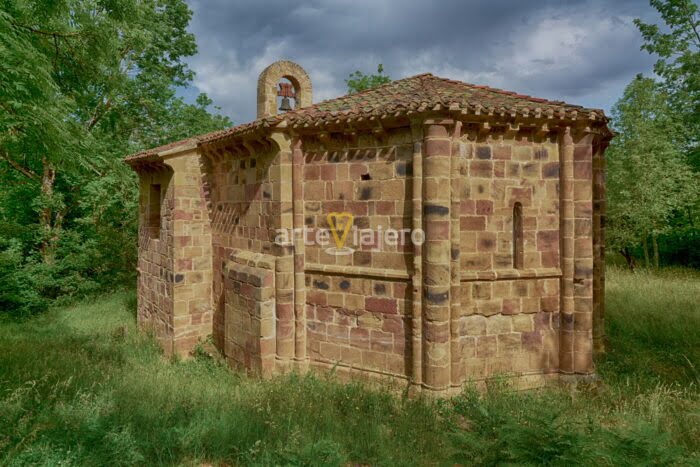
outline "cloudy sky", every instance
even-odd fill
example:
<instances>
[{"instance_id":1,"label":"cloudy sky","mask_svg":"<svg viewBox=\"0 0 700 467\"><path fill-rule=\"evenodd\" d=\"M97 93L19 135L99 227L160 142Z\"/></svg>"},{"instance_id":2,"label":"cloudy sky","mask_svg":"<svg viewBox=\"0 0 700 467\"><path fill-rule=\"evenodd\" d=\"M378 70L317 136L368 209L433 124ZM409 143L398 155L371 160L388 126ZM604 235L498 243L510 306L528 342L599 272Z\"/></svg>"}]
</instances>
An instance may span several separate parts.
<instances>
[{"instance_id":1,"label":"cloudy sky","mask_svg":"<svg viewBox=\"0 0 700 467\"><path fill-rule=\"evenodd\" d=\"M257 76L266 66L279 59L291 59L306 69L312 80L315 102L345 94L345 80L353 70L375 71L378 63L383 63L386 72L395 79L426 72L445 77L608 110L620 95L625 85L638 73L651 74L654 58L640 49L641 38L632 21L637 17L656 22L659 18L646 0L356 0L299 1L187 0L194 13L190 28L198 41L199 53L188 62L197 75L193 88L184 92L188 98L205 91L237 125L255 119Z\"/></svg>"}]
</instances>

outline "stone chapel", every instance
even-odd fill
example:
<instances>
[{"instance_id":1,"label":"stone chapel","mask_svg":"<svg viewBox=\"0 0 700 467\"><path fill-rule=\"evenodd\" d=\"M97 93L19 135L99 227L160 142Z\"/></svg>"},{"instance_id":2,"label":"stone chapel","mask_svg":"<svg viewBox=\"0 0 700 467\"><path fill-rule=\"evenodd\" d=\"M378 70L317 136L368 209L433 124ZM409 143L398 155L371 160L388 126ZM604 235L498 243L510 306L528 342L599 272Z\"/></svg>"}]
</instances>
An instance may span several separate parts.
<instances>
[{"instance_id":1,"label":"stone chapel","mask_svg":"<svg viewBox=\"0 0 700 467\"><path fill-rule=\"evenodd\" d=\"M603 111L422 74L335 99L313 103L310 76L296 63L281 60L267 67L258 78L256 120L229 129L202 135L129 156L125 161L137 172L140 183L138 285L138 324L154 333L167 354L186 354L209 336L231 366L266 377L281 372L328 368L348 377L387 379L432 393L449 394L465 384L498 375L510 376L523 389L562 379L594 375L593 354L602 347L604 308L605 149L612 136Z\"/></svg>"}]
</instances>

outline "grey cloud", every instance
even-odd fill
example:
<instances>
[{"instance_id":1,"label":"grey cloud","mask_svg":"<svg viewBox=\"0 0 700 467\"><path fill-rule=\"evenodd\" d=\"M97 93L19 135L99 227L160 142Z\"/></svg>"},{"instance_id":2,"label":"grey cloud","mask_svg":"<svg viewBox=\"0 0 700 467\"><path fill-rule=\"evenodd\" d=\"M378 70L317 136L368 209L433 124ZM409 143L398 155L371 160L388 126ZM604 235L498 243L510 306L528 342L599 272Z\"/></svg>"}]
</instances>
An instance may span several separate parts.
<instances>
[{"instance_id":1,"label":"grey cloud","mask_svg":"<svg viewBox=\"0 0 700 467\"><path fill-rule=\"evenodd\" d=\"M631 21L634 17L655 18L655 12L642 0L623 0L612 2L601 0L541 1L504 0L478 1L416 1L364 0L313 1L297 4L283 1L231 2L223 0L191 0L194 13L191 29L198 39L199 52L189 63L197 73L196 88L206 92L238 123L253 119L255 114L255 86L258 73L272 61L283 58L294 60L307 69L314 85L315 101L345 93L344 79L354 70L373 71L380 62L394 79L422 72L500 87L548 98L561 99L580 104L610 107L626 82L639 72L650 73L654 58L639 50L641 39Z\"/></svg>"}]
</instances>

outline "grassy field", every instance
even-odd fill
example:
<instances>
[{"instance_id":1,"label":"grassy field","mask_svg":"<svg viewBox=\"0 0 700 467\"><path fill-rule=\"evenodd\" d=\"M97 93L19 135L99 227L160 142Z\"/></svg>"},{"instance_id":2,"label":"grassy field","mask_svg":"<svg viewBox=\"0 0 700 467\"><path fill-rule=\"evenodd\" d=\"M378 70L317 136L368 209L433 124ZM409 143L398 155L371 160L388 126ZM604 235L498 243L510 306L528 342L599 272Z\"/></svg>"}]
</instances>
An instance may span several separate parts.
<instances>
[{"instance_id":1,"label":"grassy field","mask_svg":"<svg viewBox=\"0 0 700 467\"><path fill-rule=\"evenodd\" d=\"M116 293L21 321L0 321L0 465L199 465L203 463L234 465L344 465L350 463L381 465L439 465L457 462L469 465L700 465L700 274L682 270L632 274L615 269L609 271L607 284L609 353L597 366L603 382L573 391L552 389L513 394L503 381L494 380L485 394L466 388L460 396L444 401L404 398L380 389L335 382L332 376L287 376L263 382L243 377L204 357L189 361L165 361L151 340L135 332L132 293Z\"/></svg>"}]
</instances>

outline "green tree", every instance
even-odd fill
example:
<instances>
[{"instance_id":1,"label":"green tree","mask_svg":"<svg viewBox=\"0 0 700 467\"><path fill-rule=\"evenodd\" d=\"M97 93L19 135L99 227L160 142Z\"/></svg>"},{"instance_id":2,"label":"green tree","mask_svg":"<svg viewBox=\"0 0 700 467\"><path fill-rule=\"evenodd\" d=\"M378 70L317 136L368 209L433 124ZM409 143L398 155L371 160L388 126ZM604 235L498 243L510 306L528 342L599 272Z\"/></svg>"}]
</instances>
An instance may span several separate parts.
<instances>
[{"instance_id":1,"label":"green tree","mask_svg":"<svg viewBox=\"0 0 700 467\"><path fill-rule=\"evenodd\" d=\"M176 88L188 86L194 76L183 60L197 51L194 37L186 30L192 14L183 0L48 0L29 2L22 0L0 0L0 187L0 235L6 240L13 238L11 259L15 262L20 251L23 267L32 267L37 275L56 280L44 280L45 287L55 290L48 295L58 296L92 280L93 286L127 275L134 267L136 220L136 178L122 162L123 155L198 133L220 129L232 125L227 117L210 112L212 101L201 94L194 105L184 102L176 93Z\"/></svg>"},{"instance_id":2,"label":"green tree","mask_svg":"<svg viewBox=\"0 0 700 467\"><path fill-rule=\"evenodd\" d=\"M650 0L650 4L659 12L665 24L663 28L658 25L645 23L636 18L635 23L641 32L645 42L641 48L659 57L653 69L661 78L673 104L683 117L686 126L685 137L680 141L687 152L695 169L700 171L700 76L700 18L698 4L692 0Z\"/></svg>"},{"instance_id":3,"label":"green tree","mask_svg":"<svg viewBox=\"0 0 700 467\"><path fill-rule=\"evenodd\" d=\"M62 203L61 197L53 193L55 178L54 166L61 160L71 161L69 155L76 149L79 130L75 122L65 118L76 110L73 101L62 94L60 88L53 78L53 65L50 57L36 49L32 41L32 34L43 34L47 32L38 29L36 33L16 27L14 19L3 10L0 14L0 75L2 80L0 106L4 110L0 115L0 156L3 162L2 173L4 183L8 186L18 185L24 189L27 183L37 188L37 195L32 197L34 204L43 206L39 209L39 221L42 228L46 228L52 211L59 210ZM40 234L48 240L52 233L43 230ZM63 219L58 217L53 221L59 226Z\"/></svg>"},{"instance_id":4,"label":"green tree","mask_svg":"<svg viewBox=\"0 0 700 467\"><path fill-rule=\"evenodd\" d=\"M689 167L679 144L684 130L681 117L675 112L668 95L664 88L653 80L639 75L627 86L622 97L615 105L612 112L614 128L618 133L607 152L608 168L608 244L624 256L631 268L634 264L633 249L641 244L646 266L650 266L652 254L654 266L659 266L658 237L669 231L673 217L683 211L697 199L698 176ZM654 251L650 255L648 243Z\"/></svg>"},{"instance_id":5,"label":"green tree","mask_svg":"<svg viewBox=\"0 0 700 467\"><path fill-rule=\"evenodd\" d=\"M345 80L347 87L349 93L354 93L379 86L390 82L391 78L387 75L384 74L384 69L382 64L379 64L377 68L377 74L366 74L358 70L349 75L348 79Z\"/></svg>"}]
</instances>

